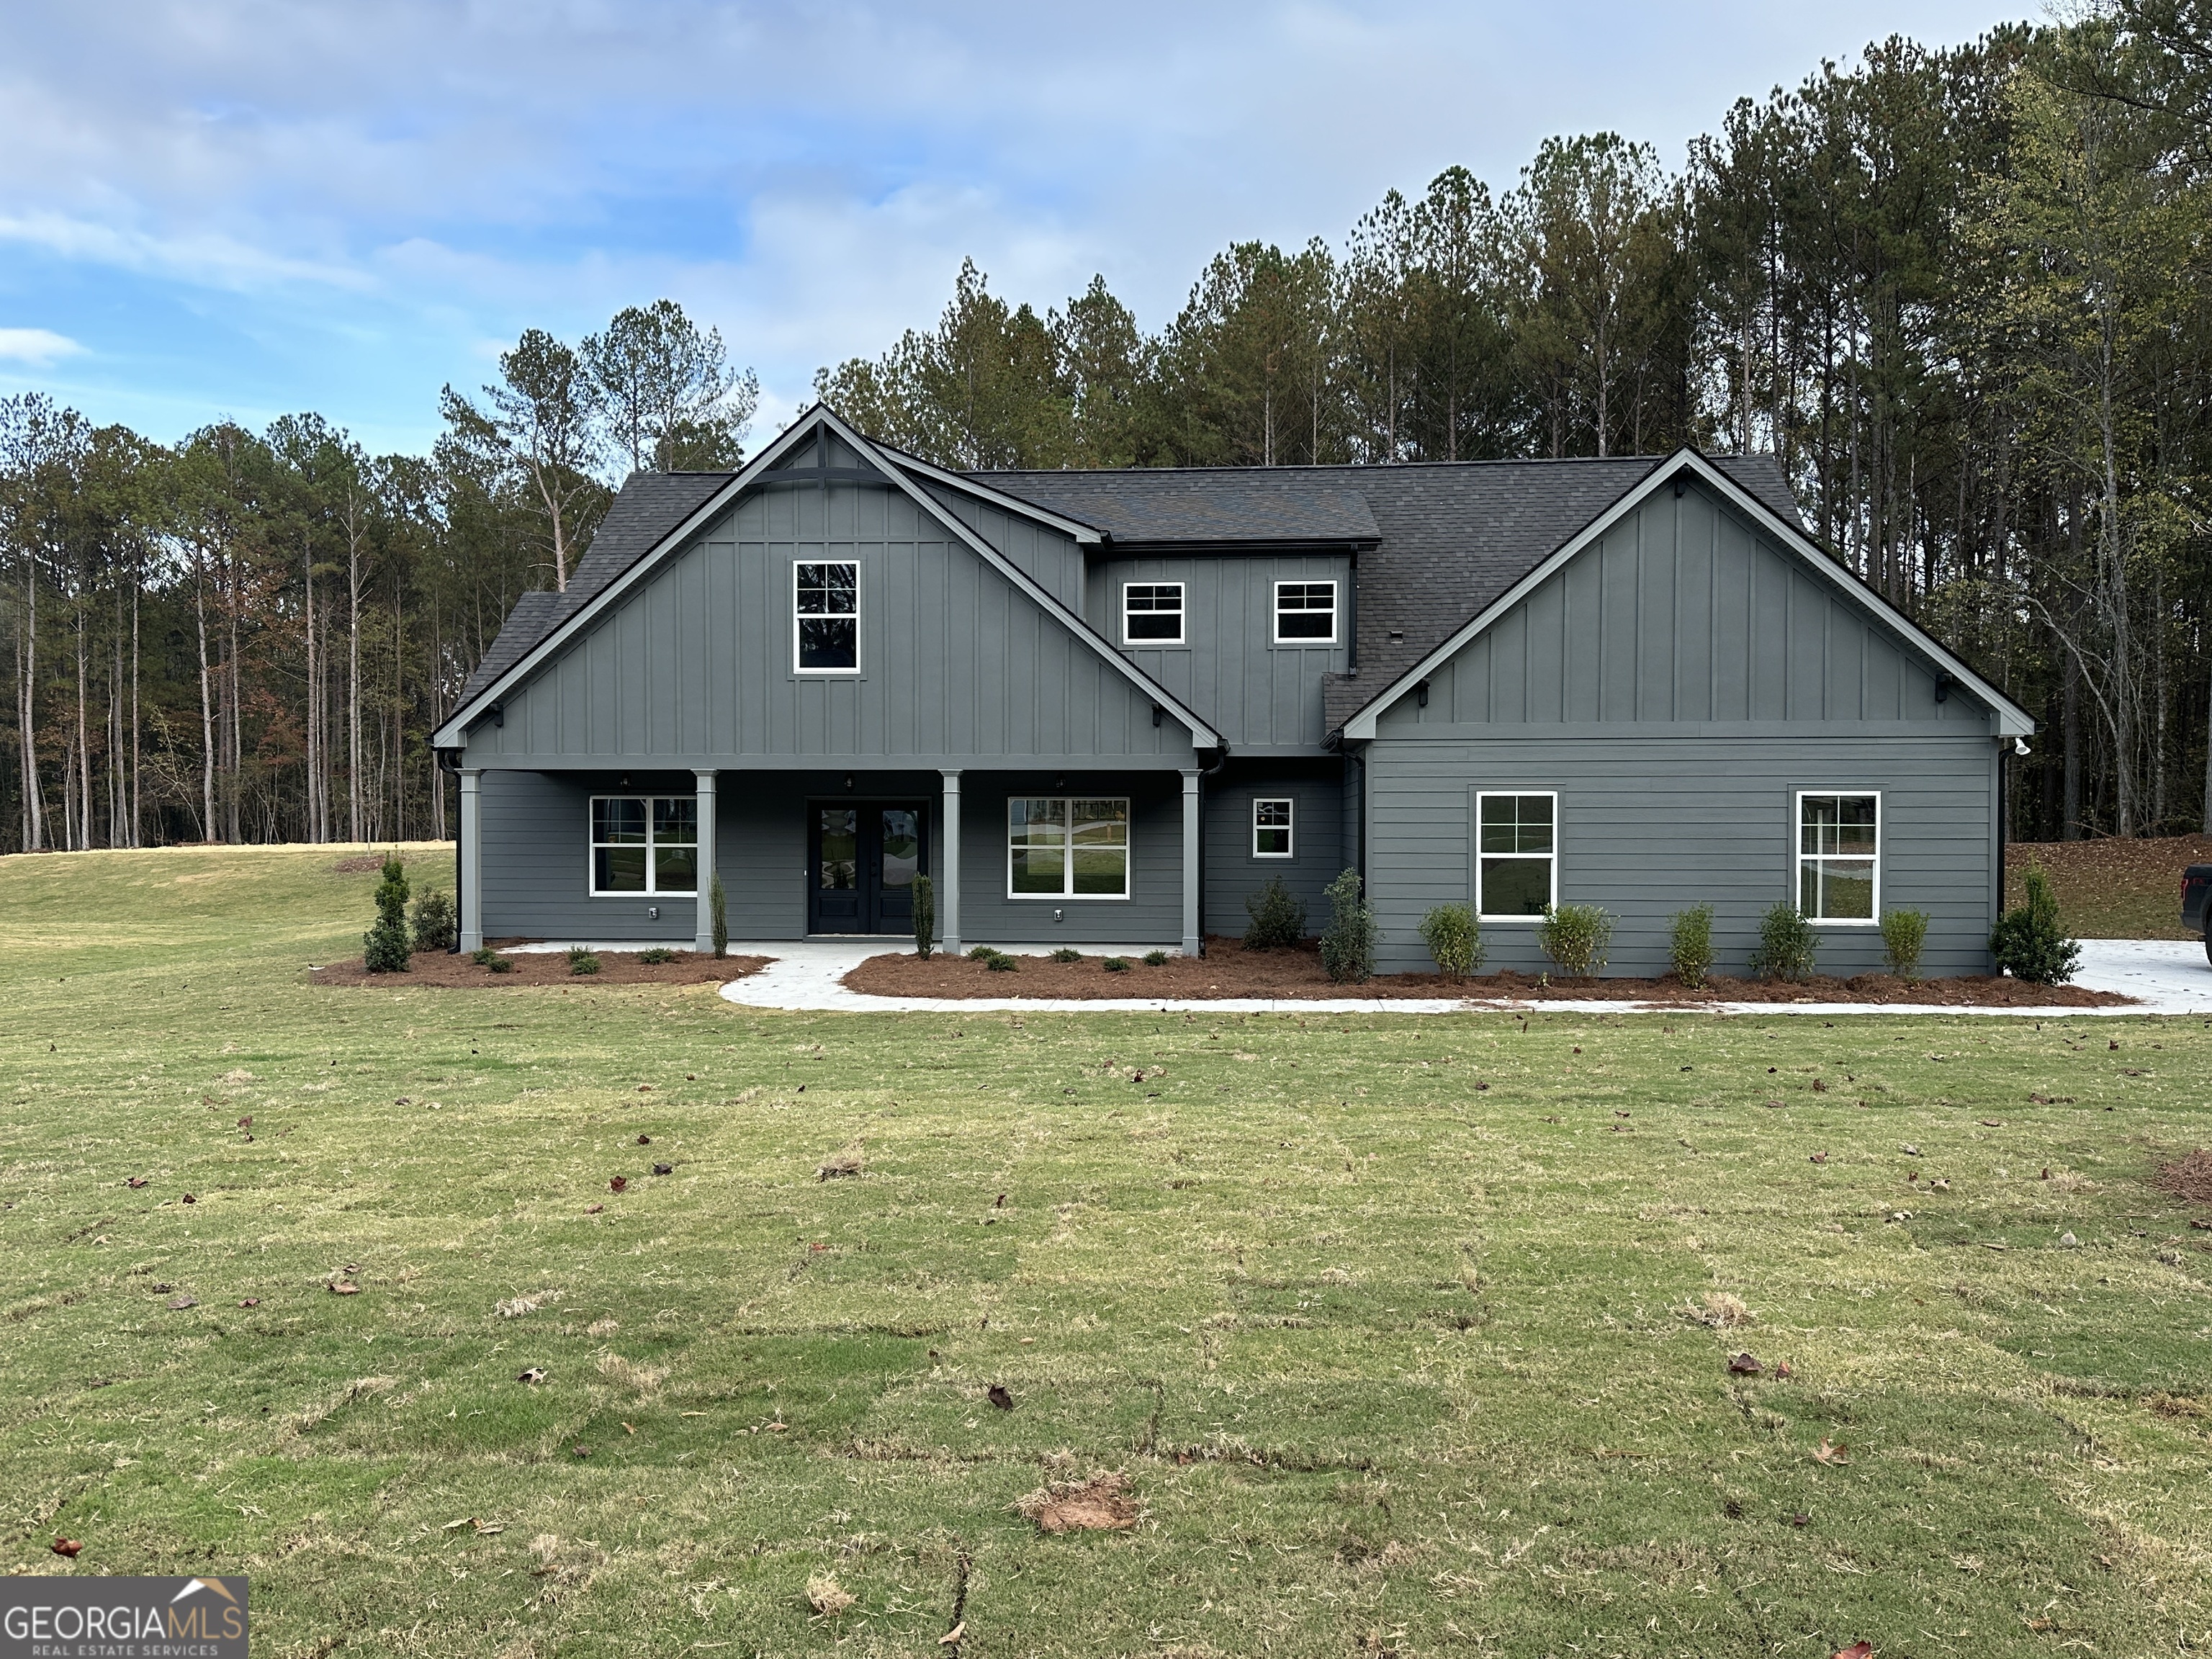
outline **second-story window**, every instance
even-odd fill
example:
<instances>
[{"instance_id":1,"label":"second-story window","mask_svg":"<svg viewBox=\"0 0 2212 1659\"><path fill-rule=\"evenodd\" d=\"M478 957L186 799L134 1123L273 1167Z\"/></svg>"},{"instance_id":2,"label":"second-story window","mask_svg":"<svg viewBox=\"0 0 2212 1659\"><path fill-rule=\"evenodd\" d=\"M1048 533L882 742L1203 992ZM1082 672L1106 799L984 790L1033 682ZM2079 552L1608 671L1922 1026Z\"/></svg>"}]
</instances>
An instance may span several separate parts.
<instances>
[{"instance_id":1,"label":"second-story window","mask_svg":"<svg viewBox=\"0 0 2212 1659\"><path fill-rule=\"evenodd\" d=\"M796 563L794 568L794 644L796 669L802 673L852 672L858 668L858 563L847 562Z\"/></svg>"},{"instance_id":2,"label":"second-story window","mask_svg":"<svg viewBox=\"0 0 2212 1659\"><path fill-rule=\"evenodd\" d=\"M1336 638L1336 583L1333 580L1315 581L1279 581L1274 584L1274 642L1293 644L1329 644Z\"/></svg>"},{"instance_id":3,"label":"second-story window","mask_svg":"<svg viewBox=\"0 0 2212 1659\"><path fill-rule=\"evenodd\" d=\"M1183 583L1124 583L1124 640L1127 644L1176 644L1184 641L1184 586Z\"/></svg>"}]
</instances>

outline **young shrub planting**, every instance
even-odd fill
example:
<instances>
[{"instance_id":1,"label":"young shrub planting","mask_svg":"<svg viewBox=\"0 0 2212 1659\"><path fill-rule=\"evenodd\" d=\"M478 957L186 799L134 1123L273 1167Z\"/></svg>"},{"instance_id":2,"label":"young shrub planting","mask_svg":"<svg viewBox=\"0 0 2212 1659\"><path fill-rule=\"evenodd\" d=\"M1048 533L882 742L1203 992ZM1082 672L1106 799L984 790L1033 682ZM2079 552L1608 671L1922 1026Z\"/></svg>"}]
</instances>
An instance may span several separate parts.
<instances>
[{"instance_id":1,"label":"young shrub planting","mask_svg":"<svg viewBox=\"0 0 2212 1659\"><path fill-rule=\"evenodd\" d=\"M665 947L653 947L640 952L638 959L641 964L654 965L671 963L678 960L678 953L673 950Z\"/></svg>"},{"instance_id":2,"label":"young shrub planting","mask_svg":"<svg viewBox=\"0 0 2212 1659\"><path fill-rule=\"evenodd\" d=\"M984 959L984 964L988 971L1000 972L1018 972L1018 965L1017 959L1009 955L995 952Z\"/></svg>"},{"instance_id":3,"label":"young shrub planting","mask_svg":"<svg viewBox=\"0 0 2212 1659\"><path fill-rule=\"evenodd\" d=\"M582 947L570 947L568 952L568 972L573 975L584 976L597 975L601 969L601 962L597 955Z\"/></svg>"},{"instance_id":4,"label":"young shrub planting","mask_svg":"<svg viewBox=\"0 0 2212 1659\"><path fill-rule=\"evenodd\" d=\"M1165 966L1171 958L1169 952L1162 949L1155 949L1146 953L1142 959L1146 965L1154 967Z\"/></svg>"},{"instance_id":5,"label":"young shrub planting","mask_svg":"<svg viewBox=\"0 0 2212 1659\"><path fill-rule=\"evenodd\" d=\"M1362 879L1356 869L1348 867L1325 889L1332 910L1330 921L1322 936L1320 949L1322 963L1331 980L1339 983L1363 983L1373 975L1376 931L1370 907L1364 901Z\"/></svg>"},{"instance_id":6,"label":"young shrub planting","mask_svg":"<svg viewBox=\"0 0 2212 1659\"><path fill-rule=\"evenodd\" d=\"M413 948L416 952L451 951L458 943L458 912L451 896L438 890L428 890L416 897L413 917Z\"/></svg>"},{"instance_id":7,"label":"young shrub planting","mask_svg":"<svg viewBox=\"0 0 2212 1659\"><path fill-rule=\"evenodd\" d=\"M2031 868L2025 877L2026 903L2002 915L1990 939L1990 949L2000 969L2027 982L2062 984L2071 979L2078 963L2081 944L2068 935L2062 924L2056 898L2043 872Z\"/></svg>"},{"instance_id":8,"label":"young shrub planting","mask_svg":"<svg viewBox=\"0 0 2212 1659\"><path fill-rule=\"evenodd\" d=\"M912 915L915 953L919 959L927 960L933 957L935 950L936 918L933 879L926 875L918 875L912 883Z\"/></svg>"},{"instance_id":9,"label":"young shrub planting","mask_svg":"<svg viewBox=\"0 0 2212 1659\"><path fill-rule=\"evenodd\" d=\"M1464 902L1439 906L1429 911L1419 925L1419 933L1444 979L1456 981L1472 974L1484 959L1479 921L1471 906Z\"/></svg>"},{"instance_id":10,"label":"young shrub planting","mask_svg":"<svg viewBox=\"0 0 2212 1659\"><path fill-rule=\"evenodd\" d=\"M1713 958L1711 930L1714 911L1710 904L1697 904L1677 913L1672 919L1670 936L1670 959L1674 973L1686 989L1701 989L1711 968Z\"/></svg>"},{"instance_id":11,"label":"young shrub planting","mask_svg":"<svg viewBox=\"0 0 2212 1659\"><path fill-rule=\"evenodd\" d=\"M1796 907L1785 902L1774 904L1761 919L1759 943L1751 957L1750 969L1755 977L1797 981L1807 978L1814 970L1817 940L1813 927Z\"/></svg>"},{"instance_id":12,"label":"young shrub planting","mask_svg":"<svg viewBox=\"0 0 2212 1659\"><path fill-rule=\"evenodd\" d=\"M710 924L713 954L717 960L727 957L728 931L726 897L720 876L717 873L711 878L709 892Z\"/></svg>"},{"instance_id":13,"label":"young shrub planting","mask_svg":"<svg viewBox=\"0 0 2212 1659\"><path fill-rule=\"evenodd\" d=\"M1304 903L1291 892L1279 876L1273 876L1244 902L1250 919L1242 941L1243 950L1253 951L1296 947L1304 939L1307 915Z\"/></svg>"},{"instance_id":14,"label":"young shrub planting","mask_svg":"<svg viewBox=\"0 0 2212 1659\"><path fill-rule=\"evenodd\" d=\"M1614 919L1600 906L1583 904L1547 906L1535 931L1538 945L1567 976L1589 977L1605 965Z\"/></svg>"},{"instance_id":15,"label":"young shrub planting","mask_svg":"<svg viewBox=\"0 0 2212 1659\"><path fill-rule=\"evenodd\" d=\"M489 971L497 974L507 974L514 971L514 963L511 959L494 953L485 953L489 959L479 958Z\"/></svg>"},{"instance_id":16,"label":"young shrub planting","mask_svg":"<svg viewBox=\"0 0 2212 1659\"><path fill-rule=\"evenodd\" d=\"M410 889L401 859L396 853L387 855L381 866L381 880L374 896L379 917L369 932L364 935L364 966L369 973L402 972L409 969L411 945L406 913Z\"/></svg>"},{"instance_id":17,"label":"young shrub planting","mask_svg":"<svg viewBox=\"0 0 2212 1659\"><path fill-rule=\"evenodd\" d=\"M965 954L969 960L986 961L999 953L996 948L987 944L979 944L970 947Z\"/></svg>"},{"instance_id":18,"label":"young shrub planting","mask_svg":"<svg viewBox=\"0 0 2212 1659\"><path fill-rule=\"evenodd\" d=\"M1910 983L1920 978L1919 966L1929 921L1927 913L1912 910L1891 909L1884 914L1880 927L1890 972Z\"/></svg>"},{"instance_id":19,"label":"young shrub planting","mask_svg":"<svg viewBox=\"0 0 2212 1659\"><path fill-rule=\"evenodd\" d=\"M1068 964L1080 962L1081 951L1067 947L1060 947L1050 951L1050 959L1057 963Z\"/></svg>"},{"instance_id":20,"label":"young shrub planting","mask_svg":"<svg viewBox=\"0 0 2212 1659\"><path fill-rule=\"evenodd\" d=\"M1101 963L1103 970L1111 973L1119 973L1130 971L1133 964L1126 959L1117 957L1108 957Z\"/></svg>"}]
</instances>

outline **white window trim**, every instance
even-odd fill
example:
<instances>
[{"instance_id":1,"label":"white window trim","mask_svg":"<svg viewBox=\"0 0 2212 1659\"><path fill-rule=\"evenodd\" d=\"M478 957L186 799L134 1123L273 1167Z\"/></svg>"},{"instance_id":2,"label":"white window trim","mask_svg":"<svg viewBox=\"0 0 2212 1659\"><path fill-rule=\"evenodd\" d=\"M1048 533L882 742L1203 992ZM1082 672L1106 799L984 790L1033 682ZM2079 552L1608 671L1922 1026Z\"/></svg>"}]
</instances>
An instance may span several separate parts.
<instances>
[{"instance_id":1,"label":"white window trim","mask_svg":"<svg viewBox=\"0 0 2212 1659\"><path fill-rule=\"evenodd\" d=\"M1132 581L1121 583L1122 645L1130 648L1161 647L1186 644L1188 597L1188 585L1182 580ZM1132 587L1139 586L1152 587L1173 587L1177 591L1178 608L1176 612L1177 633L1173 638L1159 637L1138 638L1130 636L1129 593ZM1153 612L1146 614L1157 616L1164 613Z\"/></svg>"},{"instance_id":2,"label":"white window trim","mask_svg":"<svg viewBox=\"0 0 2212 1659\"><path fill-rule=\"evenodd\" d=\"M1295 859L1296 836L1296 800L1290 797L1255 797L1252 800L1250 856L1256 860L1286 860ZM1259 837L1262 827L1259 820L1260 808L1264 805L1280 805L1288 809L1288 822L1282 825L1269 825L1265 828L1284 830L1288 845L1285 851L1279 853L1262 852L1259 846Z\"/></svg>"},{"instance_id":3,"label":"white window trim","mask_svg":"<svg viewBox=\"0 0 2212 1659\"><path fill-rule=\"evenodd\" d=\"M1870 797L1875 803L1875 847L1874 855L1874 889L1869 918L1805 918L1810 925L1820 927L1879 927L1882 913L1882 891L1887 835L1884 797L1881 789L1862 786L1802 787L1793 793L1790 827L1791 862L1790 902L1794 908L1802 904L1803 866L1807 860L1848 856L1808 854L1802 851L1803 801L1808 796Z\"/></svg>"},{"instance_id":4,"label":"white window trim","mask_svg":"<svg viewBox=\"0 0 2212 1659\"><path fill-rule=\"evenodd\" d=\"M697 897L696 878L694 886L684 889L659 889L657 885L657 863L655 854L653 802L662 799L696 799L696 795L638 793L625 792L592 794L587 803L586 836L586 880L589 896L633 899L656 897ZM646 856L646 886L642 889L601 890L597 885L597 853L602 846L635 845L639 843L600 843L596 839L596 805L599 801L614 799L642 800L646 805L646 839L642 845Z\"/></svg>"},{"instance_id":5,"label":"white window trim","mask_svg":"<svg viewBox=\"0 0 2212 1659\"><path fill-rule=\"evenodd\" d=\"M1490 914L1482 909L1481 806L1485 800L1494 798L1547 797L1552 802L1553 851L1547 854L1504 854L1496 855L1547 859L1550 869L1549 904L1555 908L1559 902L1559 849L1562 836L1559 792L1555 789L1532 787L1503 787L1476 790L1472 831L1474 847L1470 876L1474 888L1474 903L1480 922L1532 925L1542 922L1542 914Z\"/></svg>"},{"instance_id":6,"label":"white window trim","mask_svg":"<svg viewBox=\"0 0 2212 1659\"><path fill-rule=\"evenodd\" d=\"M854 558L794 558L791 565L790 611L791 615L791 664L793 675L805 678L855 678L861 674L863 663L861 617L864 601L862 562ZM811 668L801 665L800 632L801 616L799 609L798 572L805 565L847 565L854 573L854 665L849 667Z\"/></svg>"},{"instance_id":7,"label":"white window trim","mask_svg":"<svg viewBox=\"0 0 2212 1659\"><path fill-rule=\"evenodd\" d=\"M1127 902L1131 898L1133 879L1133 853L1134 827L1131 798L1097 794L1078 796L1068 794L1048 796L1016 793L1010 794L1009 799L1058 799L1070 803L1071 810L1067 814L1067 839L1064 842L1066 855L1063 868L1064 890L1058 893L1018 892L1014 889L1012 877L1013 848L1010 815L1002 816L1000 831L1005 844L1006 896L1009 900L1060 903L1097 902ZM1124 886L1119 894L1083 893L1064 890L1073 883L1073 802L1078 799L1120 802L1123 808L1127 836L1124 848Z\"/></svg>"},{"instance_id":8,"label":"white window trim","mask_svg":"<svg viewBox=\"0 0 2212 1659\"><path fill-rule=\"evenodd\" d=\"M1271 628L1273 644L1305 647L1322 647L1337 644L1341 611L1340 585L1334 578L1286 578L1273 581ZM1284 613L1281 607L1282 590L1289 586L1327 586L1330 590L1330 630L1327 636L1285 636L1280 629ZM1310 611L1291 614L1313 615Z\"/></svg>"}]
</instances>

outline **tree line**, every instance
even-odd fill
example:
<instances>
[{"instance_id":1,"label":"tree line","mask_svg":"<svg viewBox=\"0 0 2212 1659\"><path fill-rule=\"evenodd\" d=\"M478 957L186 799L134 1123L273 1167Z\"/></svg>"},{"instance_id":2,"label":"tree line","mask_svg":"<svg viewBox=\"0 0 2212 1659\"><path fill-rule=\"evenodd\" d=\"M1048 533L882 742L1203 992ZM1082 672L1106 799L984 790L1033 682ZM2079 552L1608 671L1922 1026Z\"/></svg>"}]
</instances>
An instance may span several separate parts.
<instances>
[{"instance_id":1,"label":"tree line","mask_svg":"<svg viewBox=\"0 0 2212 1659\"><path fill-rule=\"evenodd\" d=\"M1391 191L1334 244L1233 243L1206 264L1180 313L1149 333L1102 279L1045 312L1001 298L969 263L936 325L819 372L815 388L866 430L953 467L1370 465L1664 452L1679 445L1775 453L1831 553L1991 678L2039 720L2034 756L2008 769L2009 825L2023 839L2212 829L2212 543L2205 528L2208 178L2212 178L2212 0L2122 0L2059 27L2008 27L1950 52L1893 39L1765 98L1740 100L1673 170L1649 147L1609 133L1547 141L1507 189L1449 168L1413 198ZM0 581L16 696L0 797L0 844L20 848L137 845L156 840L380 839L450 833L453 801L427 740L520 592L563 586L628 471L737 465L759 396L715 335L663 300L573 345L530 330L480 393L442 392L443 433L429 456L374 456L319 416L286 416L259 434L220 422L166 447L29 395L0 401Z\"/></svg>"}]
</instances>

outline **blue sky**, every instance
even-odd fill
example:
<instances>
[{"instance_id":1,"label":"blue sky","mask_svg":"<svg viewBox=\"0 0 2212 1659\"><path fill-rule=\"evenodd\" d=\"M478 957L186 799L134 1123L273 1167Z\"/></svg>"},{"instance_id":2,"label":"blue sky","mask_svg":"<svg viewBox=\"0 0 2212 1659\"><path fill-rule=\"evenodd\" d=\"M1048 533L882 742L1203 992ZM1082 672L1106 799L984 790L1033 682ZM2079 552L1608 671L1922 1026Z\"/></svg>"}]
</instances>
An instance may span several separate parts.
<instances>
[{"instance_id":1,"label":"blue sky","mask_svg":"<svg viewBox=\"0 0 2212 1659\"><path fill-rule=\"evenodd\" d=\"M1738 95L1759 95L1894 31L1952 45L2026 10L1962 0L1556 3L1016 4L690 3L688 0L15 0L0 11L0 394L33 388L165 441L224 415L258 426L289 410L318 410L380 450L427 448L442 382L473 388L520 329L535 324L574 339L624 305L669 295L716 326L764 383L763 433L805 400L813 370L933 320L965 254L1008 296L1055 304L1101 272L1150 329L1174 313L1206 257L1233 239L1336 240L1389 187L1413 193L1454 162L1505 185L1547 134L1611 129L1654 143L1672 166Z\"/></svg>"}]
</instances>

